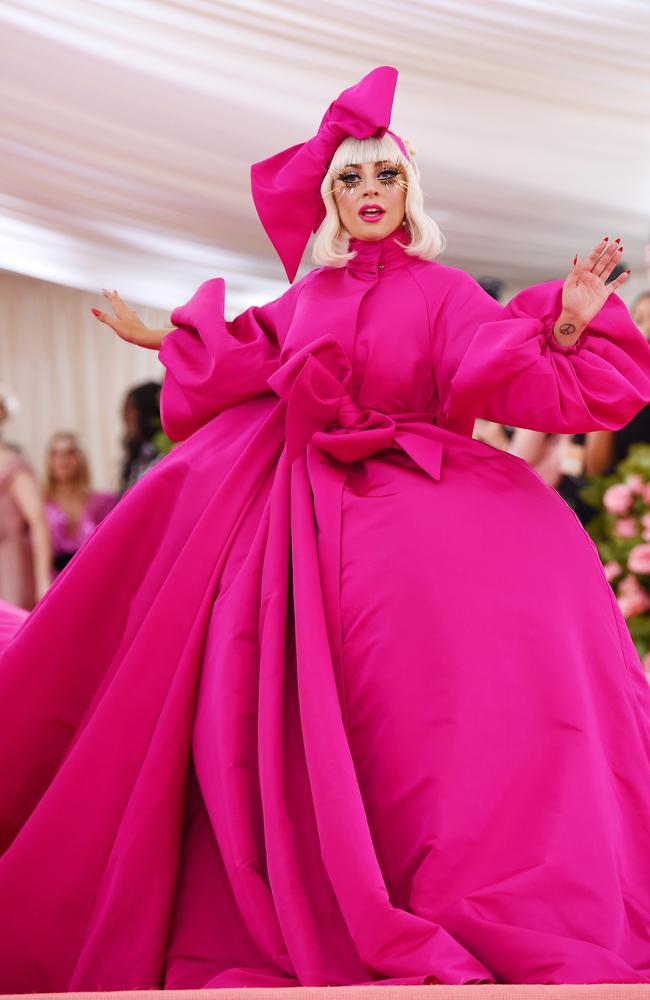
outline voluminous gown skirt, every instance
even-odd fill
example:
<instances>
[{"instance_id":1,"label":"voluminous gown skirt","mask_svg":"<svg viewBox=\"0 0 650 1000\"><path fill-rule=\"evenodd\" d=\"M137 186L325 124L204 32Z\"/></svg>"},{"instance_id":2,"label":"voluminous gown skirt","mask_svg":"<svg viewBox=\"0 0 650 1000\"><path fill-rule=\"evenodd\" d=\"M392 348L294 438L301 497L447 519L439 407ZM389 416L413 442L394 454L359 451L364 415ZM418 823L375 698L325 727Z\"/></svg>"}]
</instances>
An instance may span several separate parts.
<instances>
[{"instance_id":1,"label":"voluminous gown skirt","mask_svg":"<svg viewBox=\"0 0 650 1000\"><path fill-rule=\"evenodd\" d=\"M411 415L403 415L388 444L380 414L366 427L348 398L342 433L326 429L328 351L276 372L271 391L237 402L203 425L130 491L75 558L7 647L0 669L3 843L0 871L0 985L4 991L495 981L510 983L650 982L650 689L594 547L571 510L522 460Z\"/></svg>"}]
</instances>

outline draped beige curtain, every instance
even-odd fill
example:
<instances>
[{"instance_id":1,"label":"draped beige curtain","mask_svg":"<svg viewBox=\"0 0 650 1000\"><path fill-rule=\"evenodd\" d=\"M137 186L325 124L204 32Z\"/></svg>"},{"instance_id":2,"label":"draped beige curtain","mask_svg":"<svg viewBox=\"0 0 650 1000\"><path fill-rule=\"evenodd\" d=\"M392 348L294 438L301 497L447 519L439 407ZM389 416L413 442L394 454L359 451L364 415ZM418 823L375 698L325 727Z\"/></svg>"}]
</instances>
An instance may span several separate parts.
<instances>
[{"instance_id":1,"label":"draped beige curtain","mask_svg":"<svg viewBox=\"0 0 650 1000\"><path fill-rule=\"evenodd\" d=\"M586 253L605 234L624 237L626 265L643 278L650 216L650 3L646 0L553 0L396 0L238 2L220 0L0 0L1 71L0 76L0 267L90 291L109 280L127 297L168 309L186 300L202 281L215 275L226 278L229 308L236 312L273 298L286 288L282 268L256 216L250 193L250 164L312 136L330 101L374 66L390 63L401 71L391 126L415 145L428 208L449 240L443 262L524 285L564 275L576 251Z\"/></svg>"},{"instance_id":2,"label":"draped beige curtain","mask_svg":"<svg viewBox=\"0 0 650 1000\"><path fill-rule=\"evenodd\" d=\"M164 371L157 359L157 353L125 344L106 326L99 323L90 313L91 307L107 308L102 294L93 294L0 270L0 381L12 387L20 403L20 411L2 427L5 441L20 445L40 477L43 472L45 444L54 430L66 429L78 432L89 456L94 485L104 488L116 488L121 450L121 406L126 390L139 382L161 379ZM157 327L169 326L169 312L131 304L139 310L145 323Z\"/></svg>"}]
</instances>

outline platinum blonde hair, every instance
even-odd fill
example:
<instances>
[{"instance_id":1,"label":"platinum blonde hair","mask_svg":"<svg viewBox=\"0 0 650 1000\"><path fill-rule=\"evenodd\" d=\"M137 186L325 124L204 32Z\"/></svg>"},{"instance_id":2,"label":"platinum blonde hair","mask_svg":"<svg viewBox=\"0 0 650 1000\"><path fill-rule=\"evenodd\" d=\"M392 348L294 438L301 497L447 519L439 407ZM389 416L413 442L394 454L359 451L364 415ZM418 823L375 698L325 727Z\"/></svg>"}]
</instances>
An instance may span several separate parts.
<instances>
[{"instance_id":1,"label":"platinum blonde hair","mask_svg":"<svg viewBox=\"0 0 650 1000\"><path fill-rule=\"evenodd\" d=\"M434 260L445 248L445 239L437 224L424 210L424 198L420 183L420 173L413 159L409 162L393 139L388 134L381 139L371 138L360 140L349 137L338 146L321 186L321 196L325 204L326 216L316 235L312 252L312 258L316 265L342 267L356 255L349 250L350 233L342 226L333 190L337 175L342 169L350 164L374 163L384 161L401 165L404 169L407 185L405 208L405 224L411 236L411 242L404 248L407 254L427 260Z\"/></svg>"}]
</instances>

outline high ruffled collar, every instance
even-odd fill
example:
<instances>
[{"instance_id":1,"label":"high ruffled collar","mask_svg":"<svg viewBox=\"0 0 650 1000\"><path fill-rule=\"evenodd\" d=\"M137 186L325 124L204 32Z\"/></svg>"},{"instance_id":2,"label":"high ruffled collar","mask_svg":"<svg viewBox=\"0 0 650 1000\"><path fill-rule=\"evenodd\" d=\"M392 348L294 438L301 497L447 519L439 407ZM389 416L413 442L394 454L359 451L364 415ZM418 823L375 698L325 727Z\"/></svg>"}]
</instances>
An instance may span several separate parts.
<instances>
[{"instance_id":1,"label":"high ruffled collar","mask_svg":"<svg viewBox=\"0 0 650 1000\"><path fill-rule=\"evenodd\" d=\"M388 235L378 241L367 241L351 238L349 242L349 250L357 255L346 265L352 273L374 276L384 271L403 266L412 260L403 248L411 242L409 230L402 225Z\"/></svg>"}]
</instances>

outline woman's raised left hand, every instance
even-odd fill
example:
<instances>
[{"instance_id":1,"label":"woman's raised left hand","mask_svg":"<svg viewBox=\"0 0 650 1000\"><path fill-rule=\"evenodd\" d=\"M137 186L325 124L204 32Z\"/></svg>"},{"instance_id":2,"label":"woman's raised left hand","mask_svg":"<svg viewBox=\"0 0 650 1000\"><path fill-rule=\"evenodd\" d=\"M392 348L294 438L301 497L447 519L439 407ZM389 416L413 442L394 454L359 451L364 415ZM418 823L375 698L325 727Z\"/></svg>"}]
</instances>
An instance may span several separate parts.
<instances>
[{"instance_id":1,"label":"woman's raised left hand","mask_svg":"<svg viewBox=\"0 0 650 1000\"><path fill-rule=\"evenodd\" d=\"M625 271L609 284L605 284L614 269L620 263L623 247L619 238L610 245L607 237L604 237L583 262L576 253L573 266L564 283L562 290L562 310L570 315L578 326L586 327L602 307L610 294L618 289L629 277L630 271Z\"/></svg>"},{"instance_id":2,"label":"woman's raised left hand","mask_svg":"<svg viewBox=\"0 0 650 1000\"><path fill-rule=\"evenodd\" d=\"M583 331L600 310L611 293L617 290L629 278L630 270L625 271L610 283L606 284L608 278L621 259L622 249L619 238L610 245L606 236L597 245L583 263L577 253L572 268L564 282L562 289L562 307L560 316L554 321L553 334L557 342L566 346L572 346L577 342Z\"/></svg>"}]
</instances>

